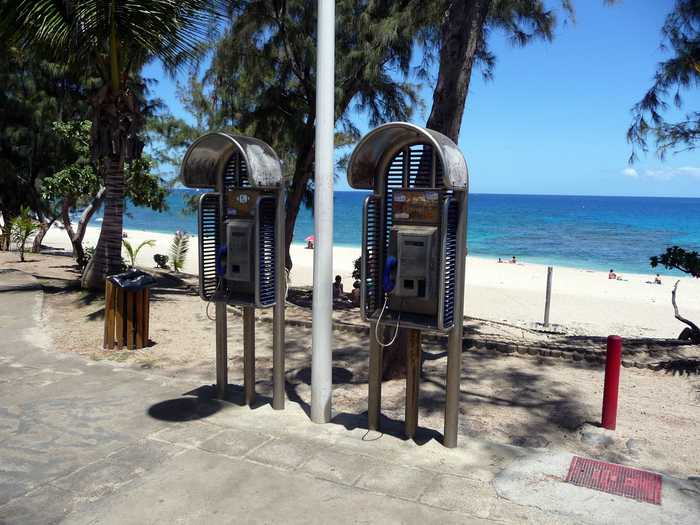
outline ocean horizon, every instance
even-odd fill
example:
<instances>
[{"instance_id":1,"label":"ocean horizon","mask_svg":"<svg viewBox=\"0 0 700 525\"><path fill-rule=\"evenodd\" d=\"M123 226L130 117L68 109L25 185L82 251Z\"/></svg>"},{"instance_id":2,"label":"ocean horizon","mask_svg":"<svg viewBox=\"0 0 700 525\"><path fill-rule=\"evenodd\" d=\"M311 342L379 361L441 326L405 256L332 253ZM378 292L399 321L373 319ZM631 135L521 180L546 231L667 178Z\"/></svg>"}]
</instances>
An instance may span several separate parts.
<instances>
[{"instance_id":1,"label":"ocean horizon","mask_svg":"<svg viewBox=\"0 0 700 525\"><path fill-rule=\"evenodd\" d=\"M515 255L520 261L606 271L613 267L617 272L650 273L655 271L649 266L649 257L661 253L669 246L676 245L700 251L700 199L664 197L615 197L560 195L520 195L471 193L469 197L468 240L469 255L509 259ZM186 199L197 190L175 189L167 196L168 210L161 213L127 204L124 225L126 229L170 233L181 230L197 234L196 214L186 213ZM334 245L339 246L360 247L362 235L362 204L367 192L353 191L335 191L334 196ZM311 210L301 209L295 226L294 243L303 243L306 237L313 234L313 216ZM100 226L101 211L91 220L91 225Z\"/></svg>"}]
</instances>

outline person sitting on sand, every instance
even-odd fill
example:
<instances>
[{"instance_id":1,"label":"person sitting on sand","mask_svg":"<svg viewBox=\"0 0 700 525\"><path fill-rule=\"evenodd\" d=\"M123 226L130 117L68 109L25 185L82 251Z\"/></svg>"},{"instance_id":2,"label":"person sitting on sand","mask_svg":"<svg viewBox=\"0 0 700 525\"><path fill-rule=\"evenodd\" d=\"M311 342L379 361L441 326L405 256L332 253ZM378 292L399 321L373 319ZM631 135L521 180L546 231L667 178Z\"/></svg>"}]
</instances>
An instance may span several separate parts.
<instances>
[{"instance_id":1,"label":"person sitting on sand","mask_svg":"<svg viewBox=\"0 0 700 525\"><path fill-rule=\"evenodd\" d=\"M515 264L517 264L516 256L512 256L512 258L510 262L510 263Z\"/></svg>"},{"instance_id":2,"label":"person sitting on sand","mask_svg":"<svg viewBox=\"0 0 700 525\"><path fill-rule=\"evenodd\" d=\"M616 274L613 269L610 269L610 271L608 275L608 279L621 281L623 280L622 276Z\"/></svg>"},{"instance_id":3,"label":"person sitting on sand","mask_svg":"<svg viewBox=\"0 0 700 525\"><path fill-rule=\"evenodd\" d=\"M306 249L310 249L313 250L314 248L314 244L313 240L309 239L308 241L307 239L307 244Z\"/></svg>"},{"instance_id":4,"label":"person sitting on sand","mask_svg":"<svg viewBox=\"0 0 700 525\"><path fill-rule=\"evenodd\" d=\"M353 288L350 295L353 305L358 306L360 305L361 284L359 280L355 280L353 284Z\"/></svg>"},{"instance_id":5,"label":"person sitting on sand","mask_svg":"<svg viewBox=\"0 0 700 525\"><path fill-rule=\"evenodd\" d=\"M662 283L660 277L661 276L657 273L655 278L654 280L654 284L661 285Z\"/></svg>"},{"instance_id":6,"label":"person sitting on sand","mask_svg":"<svg viewBox=\"0 0 700 525\"><path fill-rule=\"evenodd\" d=\"M498 259L498 263L502 263L504 262L500 256Z\"/></svg>"},{"instance_id":7,"label":"person sitting on sand","mask_svg":"<svg viewBox=\"0 0 700 525\"><path fill-rule=\"evenodd\" d=\"M343 290L342 279L340 275L336 275L335 280L333 284L333 297L336 298L342 297L343 293Z\"/></svg>"}]
</instances>

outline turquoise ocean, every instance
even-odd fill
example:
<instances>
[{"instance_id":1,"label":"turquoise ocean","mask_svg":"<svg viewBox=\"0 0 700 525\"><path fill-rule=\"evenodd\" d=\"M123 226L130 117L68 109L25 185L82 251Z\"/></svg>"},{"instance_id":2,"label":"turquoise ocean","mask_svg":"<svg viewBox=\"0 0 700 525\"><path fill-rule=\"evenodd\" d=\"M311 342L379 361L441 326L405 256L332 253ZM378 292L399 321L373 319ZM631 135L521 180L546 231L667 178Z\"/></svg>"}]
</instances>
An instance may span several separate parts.
<instances>
[{"instance_id":1,"label":"turquoise ocean","mask_svg":"<svg viewBox=\"0 0 700 525\"><path fill-rule=\"evenodd\" d=\"M600 270L614 269L621 272L650 273L649 257L662 252L667 246L678 245L700 251L700 199L682 198L562 196L471 194L469 199L468 247L470 255L509 258L514 255L523 261ZM186 197L196 192L189 190L175 189L168 197L168 210L162 214L128 204L124 228L167 233L183 230L196 234L196 215L184 213ZM349 191L334 193L334 243L338 246L361 246L362 205L366 192ZM310 210L303 209L297 221L294 241L301 244L306 237L313 234L313 217ZM98 213L92 220L97 227L102 220Z\"/></svg>"}]
</instances>

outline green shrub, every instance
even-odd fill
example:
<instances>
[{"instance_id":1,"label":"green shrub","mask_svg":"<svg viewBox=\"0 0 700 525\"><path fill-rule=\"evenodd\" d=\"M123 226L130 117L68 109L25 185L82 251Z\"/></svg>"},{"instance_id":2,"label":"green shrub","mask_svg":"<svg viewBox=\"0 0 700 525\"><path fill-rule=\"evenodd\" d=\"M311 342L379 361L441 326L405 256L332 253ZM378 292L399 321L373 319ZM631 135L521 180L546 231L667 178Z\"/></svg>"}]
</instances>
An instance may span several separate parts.
<instances>
[{"instance_id":1,"label":"green shrub","mask_svg":"<svg viewBox=\"0 0 700 525\"><path fill-rule=\"evenodd\" d=\"M31 212L28 206L23 206L21 209L20 214L12 219L10 223L10 240L15 244L20 255L20 261L24 263L25 246L28 239L38 231L38 224L31 216Z\"/></svg>"},{"instance_id":2,"label":"green shrub","mask_svg":"<svg viewBox=\"0 0 700 525\"><path fill-rule=\"evenodd\" d=\"M127 239L122 239L122 243L126 251L130 262L129 267L134 267L136 259L140 250L145 246L155 247L156 240L146 240L141 242L135 249Z\"/></svg>"}]
</instances>

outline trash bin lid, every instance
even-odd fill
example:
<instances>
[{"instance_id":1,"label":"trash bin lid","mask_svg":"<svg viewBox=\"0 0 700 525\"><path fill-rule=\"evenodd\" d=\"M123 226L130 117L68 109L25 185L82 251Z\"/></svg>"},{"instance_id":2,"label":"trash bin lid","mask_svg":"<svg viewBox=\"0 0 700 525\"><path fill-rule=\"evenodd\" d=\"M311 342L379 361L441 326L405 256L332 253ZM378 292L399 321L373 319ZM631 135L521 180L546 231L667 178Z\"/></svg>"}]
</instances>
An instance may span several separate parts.
<instances>
[{"instance_id":1,"label":"trash bin lid","mask_svg":"<svg viewBox=\"0 0 700 525\"><path fill-rule=\"evenodd\" d=\"M120 288L130 291L138 291L142 289L150 287L156 284L156 280L152 275L140 270L132 268L122 273L113 275L108 277L111 282Z\"/></svg>"}]
</instances>

